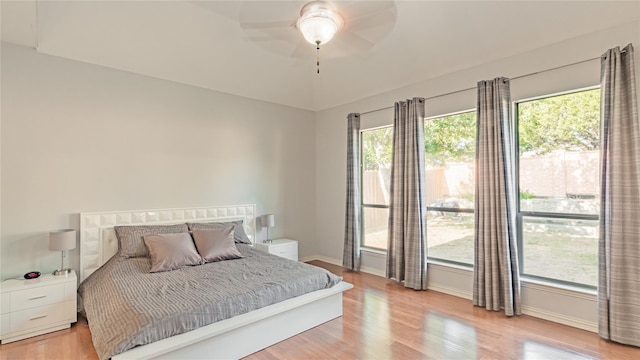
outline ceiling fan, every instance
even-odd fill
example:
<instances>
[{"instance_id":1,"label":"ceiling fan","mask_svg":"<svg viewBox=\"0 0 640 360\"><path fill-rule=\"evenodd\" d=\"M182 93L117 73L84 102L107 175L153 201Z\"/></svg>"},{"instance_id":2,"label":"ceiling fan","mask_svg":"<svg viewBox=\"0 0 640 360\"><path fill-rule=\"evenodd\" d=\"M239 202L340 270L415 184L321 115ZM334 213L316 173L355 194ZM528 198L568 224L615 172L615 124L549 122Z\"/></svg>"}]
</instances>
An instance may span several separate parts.
<instances>
[{"instance_id":1,"label":"ceiling fan","mask_svg":"<svg viewBox=\"0 0 640 360\"><path fill-rule=\"evenodd\" d=\"M290 50L282 55L294 58L302 58L312 55L314 45L318 57L320 47L330 42L328 58L353 55L364 53L385 37L394 28L396 17L396 7L394 1L323 1L315 0L302 4L298 1L282 2L247 3L239 12L240 25L247 36L247 40L252 41L268 49L282 53L283 45ZM319 58L317 62L319 73Z\"/></svg>"}]
</instances>

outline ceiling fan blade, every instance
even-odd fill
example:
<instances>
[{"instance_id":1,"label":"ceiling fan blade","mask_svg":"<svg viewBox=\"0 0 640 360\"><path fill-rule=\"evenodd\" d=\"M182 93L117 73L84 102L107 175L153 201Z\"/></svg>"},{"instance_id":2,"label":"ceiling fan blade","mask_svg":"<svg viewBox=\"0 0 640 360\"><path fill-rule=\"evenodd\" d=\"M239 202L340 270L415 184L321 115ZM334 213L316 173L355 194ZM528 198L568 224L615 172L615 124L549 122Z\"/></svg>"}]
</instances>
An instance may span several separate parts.
<instances>
[{"instance_id":1,"label":"ceiling fan blade","mask_svg":"<svg viewBox=\"0 0 640 360\"><path fill-rule=\"evenodd\" d=\"M378 12L370 14L366 16L360 16L356 18L350 20L345 24L345 28L351 31L356 31L356 32L369 29L383 27L391 25L392 26L395 24L397 15L395 8L388 8L383 11Z\"/></svg>"},{"instance_id":2,"label":"ceiling fan blade","mask_svg":"<svg viewBox=\"0 0 640 360\"><path fill-rule=\"evenodd\" d=\"M300 33L294 28L289 26L287 27L280 27L260 28L244 29L244 39L257 42L267 42L270 40L277 42L284 42L289 43L292 48L300 38Z\"/></svg>"},{"instance_id":3,"label":"ceiling fan blade","mask_svg":"<svg viewBox=\"0 0 640 360\"><path fill-rule=\"evenodd\" d=\"M351 53L356 52L364 52L372 48L375 44L352 32L346 31L338 34L335 37L332 41L333 42L335 41L338 46L342 49ZM331 45L331 43L328 44Z\"/></svg>"},{"instance_id":4,"label":"ceiling fan blade","mask_svg":"<svg viewBox=\"0 0 640 360\"><path fill-rule=\"evenodd\" d=\"M281 1L236 1L242 4L238 11L238 21L242 29L259 29L283 27L287 27L294 26L299 14L299 6L293 2Z\"/></svg>"},{"instance_id":5,"label":"ceiling fan blade","mask_svg":"<svg viewBox=\"0 0 640 360\"><path fill-rule=\"evenodd\" d=\"M346 16L345 21L350 22L362 18L371 16L375 14L393 9L395 13L396 7L394 1L350 1L348 2L340 3L339 8L339 12Z\"/></svg>"},{"instance_id":6,"label":"ceiling fan blade","mask_svg":"<svg viewBox=\"0 0 640 360\"><path fill-rule=\"evenodd\" d=\"M248 22L240 23L241 28L246 30L251 29L261 29L278 28L295 27L294 23L292 24L290 20L282 20L280 21L258 22Z\"/></svg>"},{"instance_id":7,"label":"ceiling fan blade","mask_svg":"<svg viewBox=\"0 0 640 360\"><path fill-rule=\"evenodd\" d=\"M303 39L301 39L290 55L290 57L295 58L301 58L308 57L316 51L315 46L309 43Z\"/></svg>"},{"instance_id":8,"label":"ceiling fan blade","mask_svg":"<svg viewBox=\"0 0 640 360\"><path fill-rule=\"evenodd\" d=\"M244 40L255 42L278 41L292 43L298 39L297 34L275 33L272 32L266 33L267 32L259 33L256 32L256 34L247 35L243 37Z\"/></svg>"}]
</instances>

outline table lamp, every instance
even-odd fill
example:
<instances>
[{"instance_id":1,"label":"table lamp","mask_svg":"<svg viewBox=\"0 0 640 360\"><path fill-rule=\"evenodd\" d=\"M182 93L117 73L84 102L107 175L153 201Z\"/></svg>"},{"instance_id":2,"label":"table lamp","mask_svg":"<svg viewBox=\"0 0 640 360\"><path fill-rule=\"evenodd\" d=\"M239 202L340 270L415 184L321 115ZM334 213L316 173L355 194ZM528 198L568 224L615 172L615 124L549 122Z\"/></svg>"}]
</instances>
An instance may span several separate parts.
<instances>
[{"instance_id":1,"label":"table lamp","mask_svg":"<svg viewBox=\"0 0 640 360\"><path fill-rule=\"evenodd\" d=\"M54 251L61 251L61 268L53 272L53 275L59 276L60 275L68 275L72 269L68 268L64 268L64 262L65 252L72 249L76 248L76 231L73 229L63 229L61 230L51 231L49 234L49 250Z\"/></svg>"},{"instance_id":2,"label":"table lamp","mask_svg":"<svg viewBox=\"0 0 640 360\"><path fill-rule=\"evenodd\" d=\"M263 241L266 243L270 243L271 241L269 238L269 228L275 226L274 218L274 214L266 214L261 216L261 223L263 227L266 227L267 231L267 236L265 240Z\"/></svg>"}]
</instances>

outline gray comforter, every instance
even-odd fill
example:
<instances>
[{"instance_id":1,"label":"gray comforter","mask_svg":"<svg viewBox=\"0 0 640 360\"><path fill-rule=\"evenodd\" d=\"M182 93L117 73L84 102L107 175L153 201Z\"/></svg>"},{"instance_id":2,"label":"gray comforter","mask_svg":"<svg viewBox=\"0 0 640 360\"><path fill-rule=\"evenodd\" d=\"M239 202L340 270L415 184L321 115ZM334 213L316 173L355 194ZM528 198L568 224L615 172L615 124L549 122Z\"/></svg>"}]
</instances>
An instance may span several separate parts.
<instances>
[{"instance_id":1,"label":"gray comforter","mask_svg":"<svg viewBox=\"0 0 640 360\"><path fill-rule=\"evenodd\" d=\"M149 273L150 258L123 258L116 255L81 284L78 291L83 303L84 313L88 320L95 349L101 359L106 359L139 345L143 345L178 334L313 291L331 287L340 282L340 278L323 269L267 254L245 245L236 244L245 258L218 262L160 273Z\"/></svg>"}]
</instances>

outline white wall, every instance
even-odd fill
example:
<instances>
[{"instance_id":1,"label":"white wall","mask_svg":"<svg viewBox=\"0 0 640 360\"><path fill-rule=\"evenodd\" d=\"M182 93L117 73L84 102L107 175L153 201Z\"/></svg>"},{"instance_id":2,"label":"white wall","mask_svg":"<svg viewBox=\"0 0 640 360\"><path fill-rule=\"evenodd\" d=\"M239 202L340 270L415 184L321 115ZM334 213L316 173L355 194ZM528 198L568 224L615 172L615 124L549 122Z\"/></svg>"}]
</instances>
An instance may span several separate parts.
<instances>
[{"instance_id":1,"label":"white wall","mask_svg":"<svg viewBox=\"0 0 640 360\"><path fill-rule=\"evenodd\" d=\"M272 230L273 237L287 237L300 240L300 256L313 253L315 193L314 154L314 114L310 112L41 54L29 48L2 43L1 72L2 79L1 188L2 219L1 223L2 279L19 276L30 270L49 272L59 267L60 253L48 251L48 231L60 228L79 228L78 213L88 211L129 210L251 203L257 204L258 213L275 213L277 226ZM70 255L77 268L77 250ZM262 239L265 233L258 231L258 238Z\"/></svg>"},{"instance_id":2,"label":"white wall","mask_svg":"<svg viewBox=\"0 0 640 360\"><path fill-rule=\"evenodd\" d=\"M515 77L598 57L611 47L622 46L631 42L640 49L640 23L635 22L560 43L516 56L440 77L368 98L342 106L322 111L316 113L316 219L317 257L337 263L341 262L343 246L346 166L346 115L351 112L364 112L390 106L396 101L417 96L427 98L455 91L474 87L479 80L491 79L498 76ZM523 291L523 305L530 314L563 322L578 327L594 330L597 319L595 295L563 289L557 289L535 284L525 284ZM596 85L599 81L600 67L599 58L585 63L513 80L511 84L512 100L516 100ZM431 288L470 298L471 294L472 276L471 271L444 267L430 263L429 278ZM426 101L426 116L432 116L476 108L476 89L463 92L439 97ZM384 275L385 255L372 252L363 252L362 269ZM393 110L389 109L362 116L362 127L373 127L392 123ZM640 70L640 56L636 53L636 67ZM463 52L460 56L474 56Z\"/></svg>"}]
</instances>

